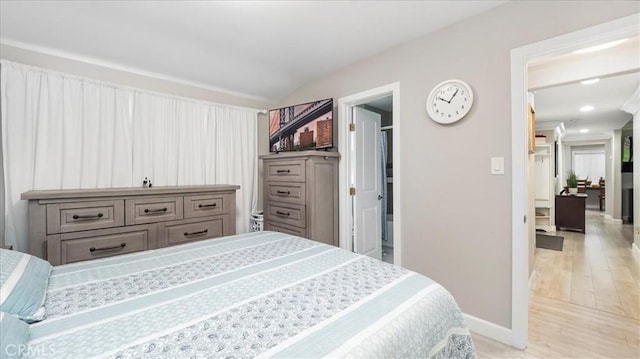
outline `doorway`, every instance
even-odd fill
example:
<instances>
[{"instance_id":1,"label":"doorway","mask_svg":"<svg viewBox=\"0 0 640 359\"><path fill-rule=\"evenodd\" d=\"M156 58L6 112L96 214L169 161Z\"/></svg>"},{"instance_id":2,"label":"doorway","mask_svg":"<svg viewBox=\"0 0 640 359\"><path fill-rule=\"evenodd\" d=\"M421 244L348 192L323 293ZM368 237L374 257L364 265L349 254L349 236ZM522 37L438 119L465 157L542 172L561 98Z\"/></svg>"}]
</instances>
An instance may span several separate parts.
<instances>
[{"instance_id":1,"label":"doorway","mask_svg":"<svg viewBox=\"0 0 640 359\"><path fill-rule=\"evenodd\" d=\"M393 95L387 95L354 107L352 121L355 125L355 138L356 160L355 182L358 189L352 198L354 210L355 227L365 229L354 233L354 252L368 255L391 264L394 264L393 227L393 150L392 146L393 124ZM378 238L378 240L365 240L369 237Z\"/></svg>"},{"instance_id":2,"label":"doorway","mask_svg":"<svg viewBox=\"0 0 640 359\"><path fill-rule=\"evenodd\" d=\"M352 251L368 255L401 266L401 225L399 179L400 156L399 141L399 117L400 112L399 84L397 82L338 99L338 105L340 124L338 130L338 146L342 159L340 163L340 247ZM375 152L375 156L362 156L363 145L371 149L367 153Z\"/></svg>"},{"instance_id":3,"label":"doorway","mask_svg":"<svg viewBox=\"0 0 640 359\"><path fill-rule=\"evenodd\" d=\"M639 32L637 25L640 20L640 15L634 15L581 30L511 50L512 148L512 306L511 345L522 349L527 346L528 324L528 281L529 277L528 264L529 249L528 244L530 240L527 225L529 176L528 171L528 146L527 117L527 67L528 63L540 57L559 55L575 49L615 40L624 37L638 36Z\"/></svg>"}]
</instances>

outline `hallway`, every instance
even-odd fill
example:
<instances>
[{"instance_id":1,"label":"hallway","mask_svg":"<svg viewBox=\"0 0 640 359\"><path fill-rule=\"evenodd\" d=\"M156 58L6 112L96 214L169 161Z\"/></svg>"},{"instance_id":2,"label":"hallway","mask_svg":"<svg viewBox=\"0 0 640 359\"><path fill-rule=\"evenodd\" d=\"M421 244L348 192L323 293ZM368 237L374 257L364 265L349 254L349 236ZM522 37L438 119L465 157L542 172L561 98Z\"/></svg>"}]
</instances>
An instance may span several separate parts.
<instances>
[{"instance_id":1,"label":"hallway","mask_svg":"<svg viewBox=\"0 0 640 359\"><path fill-rule=\"evenodd\" d=\"M554 234L565 237L563 252L536 248L534 270L530 285L529 320L529 347L523 352L475 334L474 340L481 358L640 358L640 253L632 249L631 244L633 239L632 226L616 224L604 220L602 212L587 210L586 234L566 231L559 231Z\"/></svg>"},{"instance_id":2,"label":"hallway","mask_svg":"<svg viewBox=\"0 0 640 359\"><path fill-rule=\"evenodd\" d=\"M586 234L564 231L559 231L555 234L565 238L563 251L536 249L534 272L534 276L530 290L532 295L584 306L635 319L640 319L639 297L640 291L640 261L636 252L635 258L631 246L633 239L632 226L615 224L604 221L602 212L587 210Z\"/></svg>"}]
</instances>

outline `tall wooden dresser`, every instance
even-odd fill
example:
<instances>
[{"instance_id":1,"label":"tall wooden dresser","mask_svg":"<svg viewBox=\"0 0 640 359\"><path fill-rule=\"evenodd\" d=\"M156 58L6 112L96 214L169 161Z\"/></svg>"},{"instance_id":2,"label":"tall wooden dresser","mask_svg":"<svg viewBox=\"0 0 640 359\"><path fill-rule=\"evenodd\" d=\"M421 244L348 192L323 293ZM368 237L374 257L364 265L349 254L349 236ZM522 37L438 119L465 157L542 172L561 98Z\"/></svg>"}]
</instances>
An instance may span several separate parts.
<instances>
[{"instance_id":1,"label":"tall wooden dresser","mask_svg":"<svg viewBox=\"0 0 640 359\"><path fill-rule=\"evenodd\" d=\"M22 193L21 199L29 201L29 233L30 253L48 260L51 264L56 265L164 247L183 243L235 234L235 201L237 185L204 185L200 186L181 186L169 187L88 189L31 191Z\"/></svg>"},{"instance_id":2,"label":"tall wooden dresser","mask_svg":"<svg viewBox=\"0 0 640 359\"><path fill-rule=\"evenodd\" d=\"M311 151L299 151L259 156L263 160L264 182L264 229L292 234L333 245L338 245L338 168L339 154L335 152Z\"/></svg>"}]
</instances>

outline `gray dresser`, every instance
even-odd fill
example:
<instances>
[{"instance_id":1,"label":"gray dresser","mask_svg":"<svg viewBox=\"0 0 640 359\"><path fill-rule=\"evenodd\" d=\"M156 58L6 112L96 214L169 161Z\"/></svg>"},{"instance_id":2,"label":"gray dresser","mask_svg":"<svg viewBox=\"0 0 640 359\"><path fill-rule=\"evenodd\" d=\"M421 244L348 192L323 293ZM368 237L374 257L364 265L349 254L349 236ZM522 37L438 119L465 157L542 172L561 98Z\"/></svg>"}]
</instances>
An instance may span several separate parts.
<instances>
[{"instance_id":1,"label":"gray dresser","mask_svg":"<svg viewBox=\"0 0 640 359\"><path fill-rule=\"evenodd\" d=\"M21 199L29 201L29 233L30 253L48 260L51 264L56 265L164 247L199 240L235 234L235 193L239 186L229 185L208 185L141 188L125 188L31 191L22 193Z\"/></svg>"},{"instance_id":2,"label":"gray dresser","mask_svg":"<svg viewBox=\"0 0 640 359\"><path fill-rule=\"evenodd\" d=\"M333 245L338 245L338 168L339 154L335 152L311 151L299 151L260 156L263 161L264 181L264 229L292 234Z\"/></svg>"}]
</instances>

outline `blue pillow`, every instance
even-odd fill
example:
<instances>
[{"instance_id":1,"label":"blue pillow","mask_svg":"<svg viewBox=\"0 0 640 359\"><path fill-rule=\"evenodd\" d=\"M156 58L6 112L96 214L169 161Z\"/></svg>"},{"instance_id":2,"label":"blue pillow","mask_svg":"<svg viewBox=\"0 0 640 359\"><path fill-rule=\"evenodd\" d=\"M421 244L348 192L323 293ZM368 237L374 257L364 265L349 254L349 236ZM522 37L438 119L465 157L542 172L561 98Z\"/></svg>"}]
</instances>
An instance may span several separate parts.
<instances>
[{"instance_id":1,"label":"blue pillow","mask_svg":"<svg viewBox=\"0 0 640 359\"><path fill-rule=\"evenodd\" d=\"M44 319L46 313L43 304L44 304L49 277L52 267L49 262L28 254L10 250L0 249L0 311L15 315L18 318L28 322L34 322Z\"/></svg>"},{"instance_id":2,"label":"blue pillow","mask_svg":"<svg viewBox=\"0 0 640 359\"><path fill-rule=\"evenodd\" d=\"M0 311L0 358L19 357L26 351L26 344L29 338L30 332L29 325L15 317L9 314Z\"/></svg>"}]
</instances>

